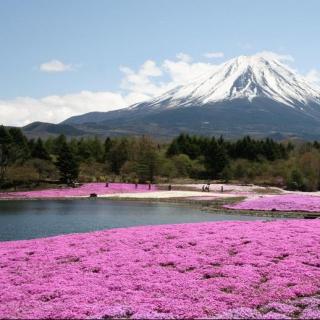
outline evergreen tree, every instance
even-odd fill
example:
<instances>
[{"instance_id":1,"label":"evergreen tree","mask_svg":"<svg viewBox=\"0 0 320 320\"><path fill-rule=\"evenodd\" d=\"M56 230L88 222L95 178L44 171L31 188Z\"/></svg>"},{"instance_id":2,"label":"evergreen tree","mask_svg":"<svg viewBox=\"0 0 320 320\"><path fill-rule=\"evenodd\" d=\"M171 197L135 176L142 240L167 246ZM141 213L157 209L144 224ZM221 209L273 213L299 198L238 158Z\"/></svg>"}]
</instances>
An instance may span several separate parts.
<instances>
[{"instance_id":1,"label":"evergreen tree","mask_svg":"<svg viewBox=\"0 0 320 320\"><path fill-rule=\"evenodd\" d=\"M116 174L119 174L120 172L121 167L125 164L125 162L129 160L129 154L130 152L129 147L129 142L127 138L120 138L122 139L117 139L112 145L111 149L107 155L107 160L110 164L111 168L111 171Z\"/></svg>"},{"instance_id":2,"label":"evergreen tree","mask_svg":"<svg viewBox=\"0 0 320 320\"><path fill-rule=\"evenodd\" d=\"M105 161L108 157L108 155L112 147L112 139L111 141L110 137L108 137L105 139L104 146L104 159Z\"/></svg>"},{"instance_id":3,"label":"evergreen tree","mask_svg":"<svg viewBox=\"0 0 320 320\"><path fill-rule=\"evenodd\" d=\"M31 153L32 157L35 158L45 160L49 160L51 159L50 156L44 146L43 142L41 138L38 138L34 145L32 150Z\"/></svg>"},{"instance_id":4,"label":"evergreen tree","mask_svg":"<svg viewBox=\"0 0 320 320\"><path fill-rule=\"evenodd\" d=\"M104 158L104 147L101 141L98 137L94 137L96 138L90 140L89 143L89 148L91 156L94 160L98 162L102 162Z\"/></svg>"},{"instance_id":5,"label":"evergreen tree","mask_svg":"<svg viewBox=\"0 0 320 320\"><path fill-rule=\"evenodd\" d=\"M53 139L52 144L52 149L53 154L58 155L60 152L62 147L67 141L65 135L61 134L59 136Z\"/></svg>"},{"instance_id":6,"label":"evergreen tree","mask_svg":"<svg viewBox=\"0 0 320 320\"><path fill-rule=\"evenodd\" d=\"M205 165L207 169L208 174L210 178L219 178L224 169L228 164L229 163L228 156L226 150L226 148L222 145L218 144L214 137L213 137L206 151L205 158Z\"/></svg>"},{"instance_id":7,"label":"evergreen tree","mask_svg":"<svg viewBox=\"0 0 320 320\"><path fill-rule=\"evenodd\" d=\"M51 154L56 154L55 152L55 148L54 143L55 145L55 139L53 137L49 136L44 142L44 146L48 153ZM30 139L29 142L30 144Z\"/></svg>"},{"instance_id":8,"label":"evergreen tree","mask_svg":"<svg viewBox=\"0 0 320 320\"><path fill-rule=\"evenodd\" d=\"M30 151L27 138L22 133L21 129L17 128L10 128L8 131L12 139L12 142L16 160L20 160L23 162L29 158L30 158Z\"/></svg>"},{"instance_id":9,"label":"evergreen tree","mask_svg":"<svg viewBox=\"0 0 320 320\"><path fill-rule=\"evenodd\" d=\"M78 155L78 139L74 138L72 138L68 143L70 149L73 154Z\"/></svg>"},{"instance_id":10,"label":"evergreen tree","mask_svg":"<svg viewBox=\"0 0 320 320\"><path fill-rule=\"evenodd\" d=\"M146 137L142 137L138 143L137 169L137 174L138 178L141 183L149 182L153 182L158 168L158 161L157 149L155 145L152 140Z\"/></svg>"},{"instance_id":11,"label":"evergreen tree","mask_svg":"<svg viewBox=\"0 0 320 320\"><path fill-rule=\"evenodd\" d=\"M196 136L190 137L189 135L185 134L180 134L177 138L172 141L168 148L167 152L167 156L174 156L180 154L184 154L188 155L191 159L195 159L199 156L201 155L201 149L200 140L201 139Z\"/></svg>"},{"instance_id":12,"label":"evergreen tree","mask_svg":"<svg viewBox=\"0 0 320 320\"><path fill-rule=\"evenodd\" d=\"M287 184L287 188L290 190L298 190L305 191L306 189L305 181L304 181L302 173L297 169L293 169L291 173Z\"/></svg>"},{"instance_id":13,"label":"evergreen tree","mask_svg":"<svg viewBox=\"0 0 320 320\"><path fill-rule=\"evenodd\" d=\"M60 151L58 155L58 159L56 165L59 170L60 174L60 178L62 182L69 184L73 183L78 178L79 172L79 164L75 156L71 151L67 143L65 142L60 146Z\"/></svg>"},{"instance_id":14,"label":"evergreen tree","mask_svg":"<svg viewBox=\"0 0 320 320\"><path fill-rule=\"evenodd\" d=\"M170 144L167 150L166 154L169 158L170 157L177 155L181 153L180 151L179 144L175 138Z\"/></svg>"},{"instance_id":15,"label":"evergreen tree","mask_svg":"<svg viewBox=\"0 0 320 320\"><path fill-rule=\"evenodd\" d=\"M6 170L8 166L12 160L12 143L13 141L11 136L8 131L4 126L0 126L0 182L4 181Z\"/></svg>"},{"instance_id":16,"label":"evergreen tree","mask_svg":"<svg viewBox=\"0 0 320 320\"><path fill-rule=\"evenodd\" d=\"M90 158L91 154L86 141L82 138L78 141L77 150L77 155L80 160L84 161L88 161Z\"/></svg>"}]
</instances>

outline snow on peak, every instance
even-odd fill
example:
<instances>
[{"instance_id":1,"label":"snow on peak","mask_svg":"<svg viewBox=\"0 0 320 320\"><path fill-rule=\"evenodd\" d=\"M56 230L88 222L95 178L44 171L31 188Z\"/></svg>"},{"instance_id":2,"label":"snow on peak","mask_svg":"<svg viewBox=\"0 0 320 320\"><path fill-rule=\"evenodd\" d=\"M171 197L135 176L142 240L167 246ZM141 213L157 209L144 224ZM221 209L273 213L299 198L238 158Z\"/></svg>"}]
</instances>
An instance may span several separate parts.
<instances>
[{"instance_id":1,"label":"snow on peak","mask_svg":"<svg viewBox=\"0 0 320 320\"><path fill-rule=\"evenodd\" d=\"M311 84L302 76L282 62L277 55L268 52L264 52L251 56L240 56L232 59L218 66L215 71L204 75L185 85L179 86L169 91L157 98L151 101L151 105L159 107L162 102L166 101L166 108L171 108L190 105L196 103L200 105L210 103L226 100L231 100L239 98L246 98L250 101L256 97L262 97L269 98L292 107L302 106L312 102L320 104L320 90Z\"/></svg>"}]
</instances>

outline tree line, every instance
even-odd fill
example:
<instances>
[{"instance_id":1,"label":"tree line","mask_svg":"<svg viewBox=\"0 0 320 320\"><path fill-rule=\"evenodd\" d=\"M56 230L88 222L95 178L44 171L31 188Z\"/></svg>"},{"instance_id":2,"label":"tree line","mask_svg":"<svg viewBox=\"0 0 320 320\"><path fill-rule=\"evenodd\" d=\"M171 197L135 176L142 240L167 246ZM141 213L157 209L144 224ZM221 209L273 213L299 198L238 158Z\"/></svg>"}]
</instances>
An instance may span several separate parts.
<instances>
[{"instance_id":1,"label":"tree line","mask_svg":"<svg viewBox=\"0 0 320 320\"><path fill-rule=\"evenodd\" d=\"M5 188L33 183L60 183L71 184L77 181L120 181L145 183L158 182L167 182L179 179L206 180L216 180L273 185L299 190L318 190L320 186L320 143L316 141L312 143L277 142L271 139L254 139L248 136L233 141L212 137L194 136L186 134L181 134L168 143L161 143L149 137L118 137L102 139L95 137L78 138L68 139L63 135L55 137L28 139L19 128L7 128L0 125L0 187Z\"/></svg>"}]
</instances>

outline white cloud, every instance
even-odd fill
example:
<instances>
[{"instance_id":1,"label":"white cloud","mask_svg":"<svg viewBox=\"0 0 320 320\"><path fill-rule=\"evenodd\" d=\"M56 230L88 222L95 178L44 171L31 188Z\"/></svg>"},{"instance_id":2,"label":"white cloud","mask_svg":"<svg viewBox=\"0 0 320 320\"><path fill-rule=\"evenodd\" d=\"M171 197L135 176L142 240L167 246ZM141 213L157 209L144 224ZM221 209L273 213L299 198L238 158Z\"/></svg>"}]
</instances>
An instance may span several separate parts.
<instances>
[{"instance_id":1,"label":"white cloud","mask_svg":"<svg viewBox=\"0 0 320 320\"><path fill-rule=\"evenodd\" d=\"M191 81L207 72L212 72L217 66L212 64L199 62L191 63L192 59L188 54L180 53L176 56L178 60L164 60L163 64L157 65L154 61L150 60L146 61L136 72L127 67L121 67L120 70L125 74L120 87L127 92L138 94L146 99L154 97L163 93L168 90L169 90L178 85ZM165 82L164 78L168 79Z\"/></svg>"},{"instance_id":2,"label":"white cloud","mask_svg":"<svg viewBox=\"0 0 320 320\"><path fill-rule=\"evenodd\" d=\"M35 121L39 121L57 123L62 121L71 116L93 111L109 111L125 107L144 99L141 96L132 94L124 95L120 93L110 92L103 92L81 91L82 92L65 95L55 95L49 96L39 99L28 97L20 97L10 100L0 100L0 115L1 123L8 125L17 125L22 126Z\"/></svg>"},{"instance_id":3,"label":"white cloud","mask_svg":"<svg viewBox=\"0 0 320 320\"><path fill-rule=\"evenodd\" d=\"M122 66L120 67L120 71L125 75L121 83L121 88L129 92L133 92L142 96L145 96L145 98L159 94L161 92L161 88L154 82L154 78L158 78L158 77L162 76L163 72L160 67L157 66L155 62L151 60L148 60L144 63L143 63L139 70L136 72L130 68Z\"/></svg>"},{"instance_id":4,"label":"white cloud","mask_svg":"<svg viewBox=\"0 0 320 320\"><path fill-rule=\"evenodd\" d=\"M168 86L183 84L192 80L208 72L212 72L216 69L216 65L208 63L199 62L193 63L188 63L184 61L179 61L165 60L162 65L162 67L165 71L171 78L171 82L167 84L170 85Z\"/></svg>"},{"instance_id":5,"label":"white cloud","mask_svg":"<svg viewBox=\"0 0 320 320\"><path fill-rule=\"evenodd\" d=\"M305 77L306 77L306 78L309 82L314 83L320 85L320 71L316 70L317 69L313 69L311 70L307 73Z\"/></svg>"},{"instance_id":6,"label":"white cloud","mask_svg":"<svg viewBox=\"0 0 320 320\"><path fill-rule=\"evenodd\" d=\"M176 55L177 59L178 59L186 63L190 63L192 61L192 57L187 54L180 52L182 53L179 53Z\"/></svg>"},{"instance_id":7,"label":"white cloud","mask_svg":"<svg viewBox=\"0 0 320 320\"><path fill-rule=\"evenodd\" d=\"M222 58L224 57L224 53L222 52L208 52L203 55L203 56L210 59L213 58Z\"/></svg>"},{"instance_id":8,"label":"white cloud","mask_svg":"<svg viewBox=\"0 0 320 320\"><path fill-rule=\"evenodd\" d=\"M44 72L50 73L54 73L61 72L69 71L73 70L73 68L71 64L66 64L61 61L57 60L52 60L41 64L40 66L40 70Z\"/></svg>"}]
</instances>

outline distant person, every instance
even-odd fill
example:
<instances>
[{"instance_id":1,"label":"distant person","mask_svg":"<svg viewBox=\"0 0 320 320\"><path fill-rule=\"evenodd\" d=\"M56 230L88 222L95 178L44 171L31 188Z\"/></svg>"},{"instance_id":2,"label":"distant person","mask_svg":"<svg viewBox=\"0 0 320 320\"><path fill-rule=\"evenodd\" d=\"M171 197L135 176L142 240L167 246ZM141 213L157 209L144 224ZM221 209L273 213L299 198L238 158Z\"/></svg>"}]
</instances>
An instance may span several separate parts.
<instances>
[{"instance_id":1,"label":"distant person","mask_svg":"<svg viewBox=\"0 0 320 320\"><path fill-rule=\"evenodd\" d=\"M202 188L202 192L205 192L205 185L203 185Z\"/></svg>"},{"instance_id":2,"label":"distant person","mask_svg":"<svg viewBox=\"0 0 320 320\"><path fill-rule=\"evenodd\" d=\"M221 193L225 192L224 191L224 189L222 185L221 187Z\"/></svg>"},{"instance_id":3,"label":"distant person","mask_svg":"<svg viewBox=\"0 0 320 320\"><path fill-rule=\"evenodd\" d=\"M168 190L171 191L172 189L171 183L168 187Z\"/></svg>"},{"instance_id":4,"label":"distant person","mask_svg":"<svg viewBox=\"0 0 320 320\"><path fill-rule=\"evenodd\" d=\"M105 186L105 187L109 187L109 183L107 182Z\"/></svg>"}]
</instances>

